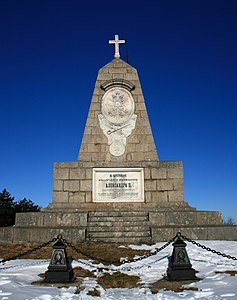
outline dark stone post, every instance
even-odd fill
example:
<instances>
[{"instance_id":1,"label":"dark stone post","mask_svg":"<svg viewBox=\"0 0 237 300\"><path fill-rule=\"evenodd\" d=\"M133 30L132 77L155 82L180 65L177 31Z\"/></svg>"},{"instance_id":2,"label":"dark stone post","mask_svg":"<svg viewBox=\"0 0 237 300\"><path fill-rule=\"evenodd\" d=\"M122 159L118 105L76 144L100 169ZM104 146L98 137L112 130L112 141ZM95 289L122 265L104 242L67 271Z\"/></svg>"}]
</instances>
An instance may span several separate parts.
<instances>
[{"instance_id":1,"label":"dark stone post","mask_svg":"<svg viewBox=\"0 0 237 300\"><path fill-rule=\"evenodd\" d=\"M186 247L186 243L181 239L179 235L178 236L178 237L174 243L173 244L173 250L171 258L168 266L166 279L172 281L192 280L196 280L198 279L194 273L198 272L193 269L188 256L187 252L185 248Z\"/></svg>"},{"instance_id":2,"label":"dark stone post","mask_svg":"<svg viewBox=\"0 0 237 300\"><path fill-rule=\"evenodd\" d=\"M45 282L52 283L71 282L75 279L74 276L73 270L70 262L67 256L66 250L66 246L63 242L62 239L62 235L58 235L58 239L54 245L53 246L53 250L50 263L48 267L48 269L45 273Z\"/></svg>"}]
</instances>

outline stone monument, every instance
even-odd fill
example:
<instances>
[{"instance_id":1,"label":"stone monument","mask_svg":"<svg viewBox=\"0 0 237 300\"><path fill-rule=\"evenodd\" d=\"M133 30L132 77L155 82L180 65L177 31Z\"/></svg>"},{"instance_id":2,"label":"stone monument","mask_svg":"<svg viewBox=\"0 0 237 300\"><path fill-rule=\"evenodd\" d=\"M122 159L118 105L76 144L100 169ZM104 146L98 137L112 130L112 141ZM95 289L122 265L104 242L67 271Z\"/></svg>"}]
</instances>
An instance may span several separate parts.
<instances>
[{"instance_id":1,"label":"stone monument","mask_svg":"<svg viewBox=\"0 0 237 300\"><path fill-rule=\"evenodd\" d=\"M77 242L87 240L100 241L133 242L152 242L169 240L179 231L194 239L237 239L236 227L223 226L220 212L199 211L191 207L184 200L183 173L183 166L181 161L159 161L138 75L136 69L121 59L119 52L119 45L126 42L115 35L115 39L108 42L115 45L115 54L113 60L100 69L97 77L77 162L58 162L54 164L54 179L52 203L45 209L38 213L20 213L16 215L16 227L2 229L0 233L0 240L21 241L45 241L60 233L70 240Z\"/></svg>"}]
</instances>

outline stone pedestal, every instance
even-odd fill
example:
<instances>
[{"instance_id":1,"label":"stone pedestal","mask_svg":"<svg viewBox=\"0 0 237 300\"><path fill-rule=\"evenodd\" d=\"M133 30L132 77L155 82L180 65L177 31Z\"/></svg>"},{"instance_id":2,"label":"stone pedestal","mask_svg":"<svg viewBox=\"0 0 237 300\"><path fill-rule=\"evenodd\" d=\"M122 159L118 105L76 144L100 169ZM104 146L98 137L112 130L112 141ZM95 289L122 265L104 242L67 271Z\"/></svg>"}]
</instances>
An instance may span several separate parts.
<instances>
[{"instance_id":1,"label":"stone pedestal","mask_svg":"<svg viewBox=\"0 0 237 300\"><path fill-rule=\"evenodd\" d=\"M0 241L29 242L40 242L49 240L61 232L66 239L76 242L87 240L101 241L142 242L149 242L166 241L175 236L178 231L194 239L230 239L237 240L237 234L236 227L226 227L222 225L220 212L203 212L191 207L184 201L183 166L181 161L159 161L157 152L137 71L132 66L117 57L99 70L93 94L77 161L71 162L55 162L54 167L53 194L52 203L40 213L17 214L15 227L0 229ZM131 174L135 169L137 173Z\"/></svg>"}]
</instances>

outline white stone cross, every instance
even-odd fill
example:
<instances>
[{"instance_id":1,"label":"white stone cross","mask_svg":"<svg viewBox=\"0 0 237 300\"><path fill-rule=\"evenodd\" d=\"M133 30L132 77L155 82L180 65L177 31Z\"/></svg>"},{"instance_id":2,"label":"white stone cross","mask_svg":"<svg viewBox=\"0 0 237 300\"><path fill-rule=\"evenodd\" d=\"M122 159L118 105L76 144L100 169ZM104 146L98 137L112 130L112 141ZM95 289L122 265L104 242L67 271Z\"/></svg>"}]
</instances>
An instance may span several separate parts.
<instances>
[{"instance_id":1,"label":"white stone cross","mask_svg":"<svg viewBox=\"0 0 237 300\"><path fill-rule=\"evenodd\" d=\"M119 40L119 35L115 35L115 40L109 40L109 44L115 44L115 53L114 57L117 58L121 57L120 56L119 51L119 44L124 44L125 42L125 40Z\"/></svg>"}]
</instances>

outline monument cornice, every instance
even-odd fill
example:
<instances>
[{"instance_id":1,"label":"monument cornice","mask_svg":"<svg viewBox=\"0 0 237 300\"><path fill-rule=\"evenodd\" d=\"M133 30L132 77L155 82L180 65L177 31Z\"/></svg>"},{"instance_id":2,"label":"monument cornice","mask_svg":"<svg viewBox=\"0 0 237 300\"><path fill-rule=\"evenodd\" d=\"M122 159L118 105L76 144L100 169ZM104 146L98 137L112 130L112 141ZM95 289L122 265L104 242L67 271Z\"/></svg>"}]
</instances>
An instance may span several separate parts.
<instances>
[{"instance_id":1,"label":"monument cornice","mask_svg":"<svg viewBox=\"0 0 237 300\"><path fill-rule=\"evenodd\" d=\"M114 87L121 87L126 89L130 92L135 89L135 85L129 81L124 79L119 78L115 78L107 81L102 84L101 85L101 89L105 91L106 91Z\"/></svg>"}]
</instances>

